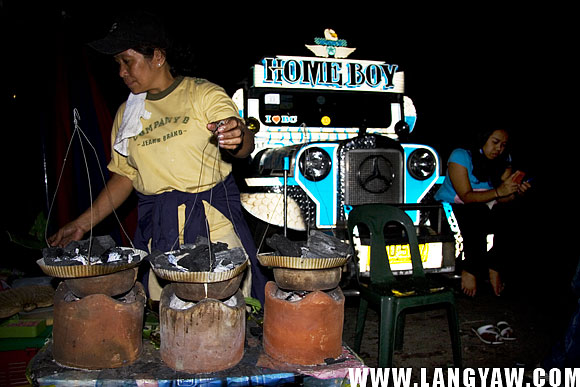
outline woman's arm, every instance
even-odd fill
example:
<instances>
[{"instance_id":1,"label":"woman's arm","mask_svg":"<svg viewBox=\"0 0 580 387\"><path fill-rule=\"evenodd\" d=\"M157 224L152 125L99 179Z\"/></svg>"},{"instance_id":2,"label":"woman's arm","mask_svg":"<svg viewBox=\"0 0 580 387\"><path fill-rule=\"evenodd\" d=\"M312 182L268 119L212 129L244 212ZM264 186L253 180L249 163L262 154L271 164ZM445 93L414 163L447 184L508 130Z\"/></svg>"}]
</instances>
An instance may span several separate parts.
<instances>
[{"instance_id":1,"label":"woman's arm","mask_svg":"<svg viewBox=\"0 0 580 387\"><path fill-rule=\"evenodd\" d=\"M221 148L228 150L235 158L246 158L254 149L254 135L246 126L243 120L236 117L231 117L223 121L225 122L217 128L217 123L211 123L207 126L209 130L213 131L217 130L216 134Z\"/></svg>"},{"instance_id":2,"label":"woman's arm","mask_svg":"<svg viewBox=\"0 0 580 387\"><path fill-rule=\"evenodd\" d=\"M506 171L502 177L503 181L499 187L492 189L480 191L474 191L471 186L467 168L457 163L450 162L448 166L449 176L456 192L460 199L465 203L485 203L497 199L505 198L509 197L518 190L518 184L514 182L512 178L515 173L511 174L511 169L506 170Z\"/></svg>"},{"instance_id":3,"label":"woman's arm","mask_svg":"<svg viewBox=\"0 0 580 387\"><path fill-rule=\"evenodd\" d=\"M59 246L63 247L72 241L79 240L89 231L108 216L126 200L133 190L132 181L128 178L124 176L112 173L111 177L104 188L92 204L92 206L84 212L76 219L67 224L57 231L58 232L48 239L48 243L52 246Z\"/></svg>"}]
</instances>

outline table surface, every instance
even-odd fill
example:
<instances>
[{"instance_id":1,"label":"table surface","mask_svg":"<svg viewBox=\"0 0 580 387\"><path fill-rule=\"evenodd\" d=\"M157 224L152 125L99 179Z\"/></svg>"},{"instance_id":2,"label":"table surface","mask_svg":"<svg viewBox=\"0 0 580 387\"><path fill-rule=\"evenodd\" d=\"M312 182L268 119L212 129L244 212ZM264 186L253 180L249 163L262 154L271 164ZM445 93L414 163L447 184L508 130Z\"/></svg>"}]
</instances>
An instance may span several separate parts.
<instances>
[{"instance_id":1,"label":"table surface","mask_svg":"<svg viewBox=\"0 0 580 387\"><path fill-rule=\"evenodd\" d=\"M27 371L28 378L34 385L45 386L53 385L66 386L101 386L105 385L124 386L143 386L147 385L164 386L228 385L280 385L286 383L300 383L306 380L315 381L307 384L322 385L340 385L344 379L348 377L348 369L364 367L362 360L347 346L343 344L343 351L340 357L323 365L309 366L294 365L278 362L265 354L259 340L250 336L246 341L244 356L237 365L226 370L207 374L191 374L171 369L163 363L159 352L149 340L143 340L143 351L137 360L129 365L117 368L97 370L76 369L62 366L55 362L52 353L52 341L48 342L30 362Z\"/></svg>"}]
</instances>

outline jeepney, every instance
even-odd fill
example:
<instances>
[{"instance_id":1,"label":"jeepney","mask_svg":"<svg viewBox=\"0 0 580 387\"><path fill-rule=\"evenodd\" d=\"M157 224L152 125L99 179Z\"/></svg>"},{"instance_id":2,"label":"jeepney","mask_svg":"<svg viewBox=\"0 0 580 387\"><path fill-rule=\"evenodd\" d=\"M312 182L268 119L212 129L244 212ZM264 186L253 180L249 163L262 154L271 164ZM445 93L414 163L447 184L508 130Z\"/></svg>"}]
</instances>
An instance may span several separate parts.
<instances>
[{"instance_id":1,"label":"jeepney","mask_svg":"<svg viewBox=\"0 0 580 387\"><path fill-rule=\"evenodd\" d=\"M312 228L327 231L345 239L345 226L349 211L354 206L370 203L386 203L402 207L407 211L417 228L422 258L426 271L449 272L454 270L457 246L447 223L447 215L440 205L432 201L433 190L442 182L440 157L435 149L426 145L405 142L405 136L414 129L417 117L412 100L404 94L404 73L398 65L378 61L346 59L355 49L350 47L331 30L326 30L324 37L314 39L314 44L305 46L316 56L284 56L266 57L253 67L250 81L246 87L237 91L233 97L250 128L255 131L255 149L251 156L251 163L241 195L242 204L249 214L267 224L286 229L305 231ZM401 274L411 269L408 245L393 238L387 248L393 270ZM361 246L357 246L361 273L368 272L368 248L361 239Z\"/></svg>"}]
</instances>

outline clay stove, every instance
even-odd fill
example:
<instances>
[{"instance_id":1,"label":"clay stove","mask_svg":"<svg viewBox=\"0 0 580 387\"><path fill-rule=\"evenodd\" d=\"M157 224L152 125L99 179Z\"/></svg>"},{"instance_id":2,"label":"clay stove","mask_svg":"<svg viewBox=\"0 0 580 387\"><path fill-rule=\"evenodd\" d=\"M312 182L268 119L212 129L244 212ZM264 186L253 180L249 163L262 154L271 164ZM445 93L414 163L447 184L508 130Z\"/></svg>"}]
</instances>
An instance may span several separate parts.
<instances>
[{"instance_id":1,"label":"clay stove","mask_svg":"<svg viewBox=\"0 0 580 387\"><path fill-rule=\"evenodd\" d=\"M299 365L310 365L323 364L325 360L338 358L342 352L342 338L345 298L338 284L340 280L342 266L347 259L322 259L261 256L260 261L263 265L273 267L275 282L271 281L266 284L265 295L263 337L263 349L271 358L284 363Z\"/></svg>"},{"instance_id":2,"label":"clay stove","mask_svg":"<svg viewBox=\"0 0 580 387\"><path fill-rule=\"evenodd\" d=\"M136 267L105 275L83 278L68 279L61 282L55 294L53 336L53 354L55 361L64 366L86 369L116 368L130 364L138 358L142 350L142 326L146 296L142 284L135 281L137 271Z\"/></svg>"},{"instance_id":3,"label":"clay stove","mask_svg":"<svg viewBox=\"0 0 580 387\"><path fill-rule=\"evenodd\" d=\"M174 370L192 373L207 373L221 371L235 366L242 358L244 354L245 330L245 302L239 287L248 261L230 271L218 272L182 272L165 269L155 264L160 257L150 261L157 276L172 282L163 288L160 299L160 355L165 364Z\"/></svg>"},{"instance_id":4,"label":"clay stove","mask_svg":"<svg viewBox=\"0 0 580 387\"><path fill-rule=\"evenodd\" d=\"M142 350L142 328L146 296L143 286L136 281L139 263L146 253L137 249L117 246L111 236L100 236L85 240L72 242L64 248L50 247L43 249L43 258L36 262L46 275L64 280L59 284L54 297L53 355L56 362L64 366L85 369L100 369L121 367L132 363L138 358Z\"/></svg>"},{"instance_id":5,"label":"clay stove","mask_svg":"<svg viewBox=\"0 0 580 387\"><path fill-rule=\"evenodd\" d=\"M238 288L234 294L226 300L220 300L212 298L204 298L194 303L177 297L175 284L168 284L162 291L160 302L160 332L161 342L160 351L162 359L171 369L193 373L206 373L224 370L236 365L242 359L244 352L245 330L245 303L241 292Z\"/></svg>"},{"instance_id":6,"label":"clay stove","mask_svg":"<svg viewBox=\"0 0 580 387\"><path fill-rule=\"evenodd\" d=\"M340 357L342 350L342 336L344 316L344 296L338 286L329 292L318 290L306 294L302 299L295 301L283 299L278 296L280 290L275 282L270 281L266 284L263 339L263 346L266 353L274 359L285 363L303 365L312 365L324 363L326 359L334 359Z\"/></svg>"}]
</instances>

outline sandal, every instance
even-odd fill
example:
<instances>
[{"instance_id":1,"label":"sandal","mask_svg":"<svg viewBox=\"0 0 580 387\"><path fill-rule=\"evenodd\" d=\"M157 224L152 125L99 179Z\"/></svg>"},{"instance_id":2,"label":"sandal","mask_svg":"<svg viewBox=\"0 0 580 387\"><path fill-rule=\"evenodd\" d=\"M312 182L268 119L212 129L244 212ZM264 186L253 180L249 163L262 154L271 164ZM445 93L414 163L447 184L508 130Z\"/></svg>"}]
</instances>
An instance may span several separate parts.
<instances>
[{"instance_id":1,"label":"sandal","mask_svg":"<svg viewBox=\"0 0 580 387\"><path fill-rule=\"evenodd\" d=\"M483 343L488 344L496 345L503 344L502 338L500 332L496 326L489 324L491 325L485 325L480 327L476 329L472 327L472 330L475 334Z\"/></svg>"},{"instance_id":2,"label":"sandal","mask_svg":"<svg viewBox=\"0 0 580 387\"><path fill-rule=\"evenodd\" d=\"M499 332L502 341L511 341L516 340L513 330L507 321L501 321L496 324L496 327Z\"/></svg>"}]
</instances>

